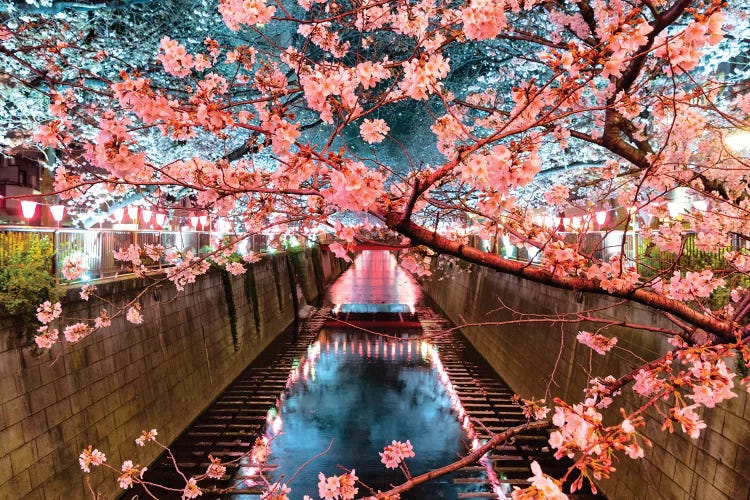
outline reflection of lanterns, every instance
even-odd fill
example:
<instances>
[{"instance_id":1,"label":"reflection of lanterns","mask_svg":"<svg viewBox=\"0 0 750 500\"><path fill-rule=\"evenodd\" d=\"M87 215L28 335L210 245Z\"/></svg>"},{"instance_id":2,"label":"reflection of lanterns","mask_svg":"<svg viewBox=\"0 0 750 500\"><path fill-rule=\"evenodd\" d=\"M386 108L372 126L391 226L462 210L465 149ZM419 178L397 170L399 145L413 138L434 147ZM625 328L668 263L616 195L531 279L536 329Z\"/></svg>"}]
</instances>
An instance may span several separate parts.
<instances>
[{"instance_id":1,"label":"reflection of lanterns","mask_svg":"<svg viewBox=\"0 0 750 500\"><path fill-rule=\"evenodd\" d=\"M150 210L144 209L142 211L142 219L145 224L149 224L151 219L152 213Z\"/></svg>"},{"instance_id":2,"label":"reflection of lanterns","mask_svg":"<svg viewBox=\"0 0 750 500\"><path fill-rule=\"evenodd\" d=\"M603 226L606 221L607 216L607 212L605 211L598 211L596 214L596 221L599 226Z\"/></svg>"},{"instance_id":3,"label":"reflection of lanterns","mask_svg":"<svg viewBox=\"0 0 750 500\"><path fill-rule=\"evenodd\" d=\"M160 227L162 227L166 219L166 214L162 213L157 213L155 216L155 220L156 224Z\"/></svg>"},{"instance_id":4,"label":"reflection of lanterns","mask_svg":"<svg viewBox=\"0 0 750 500\"><path fill-rule=\"evenodd\" d=\"M205 229L207 225L208 217L205 215L201 215L199 218L200 223L202 228L205 230Z\"/></svg>"},{"instance_id":5,"label":"reflection of lanterns","mask_svg":"<svg viewBox=\"0 0 750 500\"><path fill-rule=\"evenodd\" d=\"M50 207L50 211L54 220L56 221L58 228L64 216L64 205L54 205Z\"/></svg>"},{"instance_id":6,"label":"reflection of lanterns","mask_svg":"<svg viewBox=\"0 0 750 500\"><path fill-rule=\"evenodd\" d=\"M136 206L130 205L132 206L128 206L127 211L129 218L134 222L136 221L138 214L138 207Z\"/></svg>"},{"instance_id":7,"label":"reflection of lanterns","mask_svg":"<svg viewBox=\"0 0 750 500\"><path fill-rule=\"evenodd\" d=\"M27 200L21 200L21 206L23 217L27 219L31 219L35 216L36 208L38 203L33 201Z\"/></svg>"},{"instance_id":8,"label":"reflection of lanterns","mask_svg":"<svg viewBox=\"0 0 750 500\"><path fill-rule=\"evenodd\" d=\"M124 215L124 209L122 208L117 208L112 211L112 212L114 219L118 222L116 223L121 223L123 219Z\"/></svg>"}]
</instances>

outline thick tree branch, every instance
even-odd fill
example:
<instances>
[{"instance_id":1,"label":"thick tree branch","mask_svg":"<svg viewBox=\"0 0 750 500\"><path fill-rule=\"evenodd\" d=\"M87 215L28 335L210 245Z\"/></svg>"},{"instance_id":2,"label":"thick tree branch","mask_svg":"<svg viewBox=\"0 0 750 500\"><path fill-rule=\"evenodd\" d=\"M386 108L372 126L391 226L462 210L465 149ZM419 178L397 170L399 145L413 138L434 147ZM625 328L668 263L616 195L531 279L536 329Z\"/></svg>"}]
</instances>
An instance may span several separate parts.
<instances>
[{"instance_id":1,"label":"thick tree branch","mask_svg":"<svg viewBox=\"0 0 750 500\"><path fill-rule=\"evenodd\" d=\"M446 466L442 467L412 478L404 483L390 490L377 494L376 498L386 498L396 494L400 494L409 490L418 485L452 472L476 462L495 447L520 434L526 431L532 431L552 428L553 424L548 420L532 422L511 428L499 434L495 434L483 445L461 459Z\"/></svg>"},{"instance_id":2,"label":"thick tree branch","mask_svg":"<svg viewBox=\"0 0 750 500\"><path fill-rule=\"evenodd\" d=\"M539 267L531 266L527 263L505 259L495 254L488 253L447 238L426 229L409 220L402 221L401 214L388 214L385 219L389 227L410 238L413 243L425 245L438 252L455 256L470 262L491 268L504 273L521 277L528 280L564 289L607 295L627 299L671 313L675 316L716 336L725 341L734 340L733 333L739 327L735 323L717 318L697 311L686 304L642 288L626 291L605 292L595 281L579 277L555 275Z\"/></svg>"}]
</instances>

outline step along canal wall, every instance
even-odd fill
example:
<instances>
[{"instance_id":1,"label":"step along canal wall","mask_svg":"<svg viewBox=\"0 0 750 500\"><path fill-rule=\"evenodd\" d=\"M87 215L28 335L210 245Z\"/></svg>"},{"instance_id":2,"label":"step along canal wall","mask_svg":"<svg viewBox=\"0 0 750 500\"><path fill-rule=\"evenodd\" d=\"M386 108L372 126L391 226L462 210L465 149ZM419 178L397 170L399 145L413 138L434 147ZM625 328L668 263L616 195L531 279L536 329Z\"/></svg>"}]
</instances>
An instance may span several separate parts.
<instances>
[{"instance_id":1,"label":"step along canal wall","mask_svg":"<svg viewBox=\"0 0 750 500\"><path fill-rule=\"evenodd\" d=\"M78 454L90 444L106 453L107 463L118 468L125 459L147 466L160 452L155 446L138 447L133 440L145 429L157 428L159 441L167 444L180 434L269 343L295 321L298 307L316 301L325 287L341 273L345 264L323 247L286 254L265 255L261 261L248 266L247 274L234 277L213 269L177 294L172 284L147 292L142 298L144 321L140 326L128 323L121 317L114 320L111 327L96 333L74 345L57 346L50 352L38 353L18 338L12 317L0 317L0 499L64 499L92 498L85 479L106 498L113 498L120 491L113 473L93 467L91 475L83 474L78 464ZM142 279L120 279L97 284L97 294L116 303L136 296L146 284ZM74 317L96 317L103 306L100 301L83 302L78 296L79 288L70 287L64 302L64 314Z\"/></svg>"},{"instance_id":2,"label":"step along canal wall","mask_svg":"<svg viewBox=\"0 0 750 500\"><path fill-rule=\"evenodd\" d=\"M618 469L609 480L599 482L598 486L610 499L690 499L732 500L750 498L750 399L747 392L739 388L736 392L738 396L702 413L708 427L696 441L678 430L673 435L661 431L662 421L652 412L647 413L646 427L640 429L653 443L653 447L645 447L645 459L633 461L625 457L615 465ZM587 325L574 324L566 326L534 323L464 328L463 333L515 392L524 397L543 397L548 386L552 395L573 403L584 399L582 390L592 376L621 375L640 365L627 351L648 360L655 359L670 348L665 339L650 333L621 328L610 328L607 333L618 337L617 348L603 358L576 341L576 333ZM432 298L452 321L459 325L512 319L512 313L502 305L521 313L550 314L612 307L615 301L608 297L590 294L577 295L571 292L535 283L477 266L457 265L452 261L442 258L432 277L421 279L425 294ZM625 303L599 313L604 317L669 328L673 326L656 310L634 303ZM620 405L634 409L638 401L627 387ZM552 372L555 380L549 383ZM617 413L618 403L612 407Z\"/></svg>"}]
</instances>

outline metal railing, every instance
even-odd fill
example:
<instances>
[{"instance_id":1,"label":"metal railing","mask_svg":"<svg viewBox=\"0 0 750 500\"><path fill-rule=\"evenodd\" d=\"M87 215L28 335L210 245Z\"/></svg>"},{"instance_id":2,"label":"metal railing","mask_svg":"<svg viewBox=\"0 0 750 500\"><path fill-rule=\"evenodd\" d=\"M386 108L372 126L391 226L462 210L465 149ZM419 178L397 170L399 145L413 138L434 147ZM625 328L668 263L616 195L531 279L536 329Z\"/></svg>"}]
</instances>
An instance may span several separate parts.
<instances>
[{"instance_id":1,"label":"metal railing","mask_svg":"<svg viewBox=\"0 0 750 500\"><path fill-rule=\"evenodd\" d=\"M625 234L621 229L612 231L590 231L586 233L563 232L557 233L566 244L577 244L581 251L597 260L608 261L610 257L623 254L627 260L637 261L639 273L646 276L674 267L676 255L666 252L661 252L653 245L651 236L644 236L640 233L629 232ZM729 251L750 250L750 241L736 234L731 234L730 245L710 251L698 250L695 234L687 234L680 258L709 263L714 267L720 267L726 264L723 260L723 255ZM469 242L471 246L488 251L493 251L508 258L529 262L535 264L539 262L541 255L537 250L511 244L499 236L495 241L482 239L477 236L471 236Z\"/></svg>"},{"instance_id":2,"label":"metal railing","mask_svg":"<svg viewBox=\"0 0 750 500\"><path fill-rule=\"evenodd\" d=\"M15 233L21 236L21 241L37 237L46 237L53 245L55 253L52 272L59 279L63 279L61 271L65 258L79 252L88 270L85 274L85 280L101 279L128 273L130 268L114 258L113 252L127 248L132 244L143 248L146 244L153 245L160 244L166 249L174 248L181 252L190 250L197 255L203 255L211 245L212 233L200 231L128 231L113 229L87 229L51 228L24 226L0 226L0 233ZM259 252L266 247L266 238L261 235L252 235L243 246L246 250ZM167 264L163 257L158 263L144 257L148 269L158 269ZM4 256L12 249L0 247L0 262L4 261Z\"/></svg>"}]
</instances>

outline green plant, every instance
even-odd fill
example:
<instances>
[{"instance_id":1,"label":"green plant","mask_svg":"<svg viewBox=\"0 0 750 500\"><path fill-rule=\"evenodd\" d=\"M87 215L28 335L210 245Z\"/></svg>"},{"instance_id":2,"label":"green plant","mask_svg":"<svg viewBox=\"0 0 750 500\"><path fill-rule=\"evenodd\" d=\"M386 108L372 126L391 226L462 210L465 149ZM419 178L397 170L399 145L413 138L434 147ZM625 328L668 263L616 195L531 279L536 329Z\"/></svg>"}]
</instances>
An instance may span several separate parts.
<instances>
[{"instance_id":1,"label":"green plant","mask_svg":"<svg viewBox=\"0 0 750 500\"><path fill-rule=\"evenodd\" d=\"M62 289L57 285L53 272L54 247L47 237L29 233L15 233L5 232L0 234L0 313L13 316L17 321L19 333L26 336L27 340L31 340L39 324L36 315L37 306L45 301L56 302L62 296Z\"/></svg>"}]
</instances>

